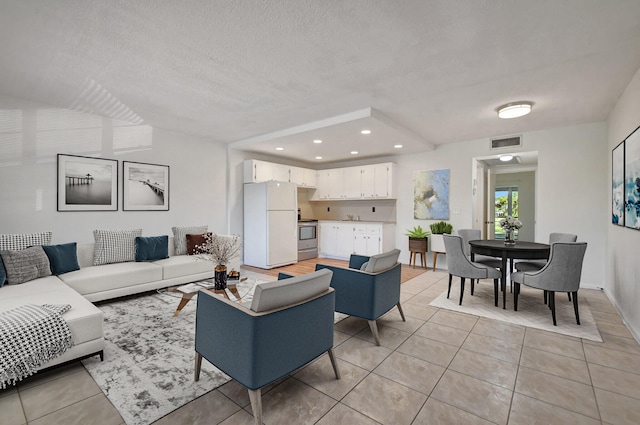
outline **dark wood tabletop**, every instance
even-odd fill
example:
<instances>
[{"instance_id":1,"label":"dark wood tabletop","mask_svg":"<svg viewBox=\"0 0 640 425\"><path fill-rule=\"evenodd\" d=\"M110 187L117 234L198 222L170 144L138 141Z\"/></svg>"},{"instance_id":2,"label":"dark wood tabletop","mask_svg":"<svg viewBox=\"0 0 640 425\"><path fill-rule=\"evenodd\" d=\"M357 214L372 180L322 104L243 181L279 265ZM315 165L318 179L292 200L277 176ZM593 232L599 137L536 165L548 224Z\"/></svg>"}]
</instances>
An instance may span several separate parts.
<instances>
[{"instance_id":1,"label":"dark wood tabletop","mask_svg":"<svg viewBox=\"0 0 640 425\"><path fill-rule=\"evenodd\" d=\"M471 256L473 262L475 254L484 255L501 258L501 286L503 293L503 309L506 309L506 287L507 259L548 259L550 252L550 245L541 243L522 241L518 241L514 244L505 244L503 240L469 240Z\"/></svg>"}]
</instances>

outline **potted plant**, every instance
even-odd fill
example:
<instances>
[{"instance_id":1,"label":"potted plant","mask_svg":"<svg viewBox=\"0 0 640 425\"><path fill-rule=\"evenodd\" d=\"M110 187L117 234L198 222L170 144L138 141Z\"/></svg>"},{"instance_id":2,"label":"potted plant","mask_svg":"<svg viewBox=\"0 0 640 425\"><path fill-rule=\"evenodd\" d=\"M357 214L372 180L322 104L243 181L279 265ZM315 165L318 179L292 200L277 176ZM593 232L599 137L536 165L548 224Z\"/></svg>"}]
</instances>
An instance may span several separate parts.
<instances>
[{"instance_id":1,"label":"potted plant","mask_svg":"<svg viewBox=\"0 0 640 425\"><path fill-rule=\"evenodd\" d=\"M198 257L211 261L214 265L214 289L221 290L227 288L227 265L232 258L239 254L241 246L239 235L218 235L214 233L207 233L203 244L198 246L200 253Z\"/></svg>"},{"instance_id":2,"label":"potted plant","mask_svg":"<svg viewBox=\"0 0 640 425\"><path fill-rule=\"evenodd\" d=\"M452 224L443 221L432 223L430 226L432 236L431 239L431 251L436 252L445 252L444 241L442 235L445 234L451 234L453 230Z\"/></svg>"},{"instance_id":3,"label":"potted plant","mask_svg":"<svg viewBox=\"0 0 640 425\"><path fill-rule=\"evenodd\" d=\"M427 237L429 236L430 232L419 225L411 229L407 229L407 233L404 234L409 237L409 251L414 252L427 252Z\"/></svg>"}]
</instances>

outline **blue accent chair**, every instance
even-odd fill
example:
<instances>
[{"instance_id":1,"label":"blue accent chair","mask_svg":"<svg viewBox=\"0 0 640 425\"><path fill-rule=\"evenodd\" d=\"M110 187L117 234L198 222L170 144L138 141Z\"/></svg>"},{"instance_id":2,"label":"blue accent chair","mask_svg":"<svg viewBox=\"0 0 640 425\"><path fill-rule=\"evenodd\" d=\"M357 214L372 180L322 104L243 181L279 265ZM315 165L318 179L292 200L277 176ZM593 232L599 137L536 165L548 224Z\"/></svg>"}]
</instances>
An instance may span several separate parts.
<instances>
[{"instance_id":1,"label":"blue accent chair","mask_svg":"<svg viewBox=\"0 0 640 425\"><path fill-rule=\"evenodd\" d=\"M293 372L326 352L329 354L336 378L341 378L333 352L333 342L335 291L329 286L332 274L328 269L300 276L287 278L257 285L250 308L238 302L231 301L206 290L200 291L197 304L195 338L195 381L199 379L202 357L247 388L249 393L255 424L262 424L261 388Z\"/></svg>"},{"instance_id":2,"label":"blue accent chair","mask_svg":"<svg viewBox=\"0 0 640 425\"><path fill-rule=\"evenodd\" d=\"M406 321L400 302L401 265L397 260L401 250L395 249L387 252L369 257L358 255L351 255L348 268L332 266L318 263L315 270L328 269L334 272L331 285L336 291L335 311L367 320L377 345L380 343L376 320L396 306L399 311L403 321Z\"/></svg>"}]
</instances>

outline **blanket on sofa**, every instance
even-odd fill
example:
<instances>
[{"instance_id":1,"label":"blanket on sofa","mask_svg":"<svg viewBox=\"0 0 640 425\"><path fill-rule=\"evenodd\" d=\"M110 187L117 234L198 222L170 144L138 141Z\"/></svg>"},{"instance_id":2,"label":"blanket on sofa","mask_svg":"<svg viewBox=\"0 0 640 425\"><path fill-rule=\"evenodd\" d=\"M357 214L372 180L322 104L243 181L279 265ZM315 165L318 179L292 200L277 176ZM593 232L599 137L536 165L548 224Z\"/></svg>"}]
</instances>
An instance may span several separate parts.
<instances>
[{"instance_id":1,"label":"blanket on sofa","mask_svg":"<svg viewBox=\"0 0 640 425\"><path fill-rule=\"evenodd\" d=\"M0 313L0 388L4 389L9 384L13 384L33 374L41 366L52 359L62 354L74 345L69 327L62 317L62 314L70 309L72 305L36 305L28 304Z\"/></svg>"}]
</instances>

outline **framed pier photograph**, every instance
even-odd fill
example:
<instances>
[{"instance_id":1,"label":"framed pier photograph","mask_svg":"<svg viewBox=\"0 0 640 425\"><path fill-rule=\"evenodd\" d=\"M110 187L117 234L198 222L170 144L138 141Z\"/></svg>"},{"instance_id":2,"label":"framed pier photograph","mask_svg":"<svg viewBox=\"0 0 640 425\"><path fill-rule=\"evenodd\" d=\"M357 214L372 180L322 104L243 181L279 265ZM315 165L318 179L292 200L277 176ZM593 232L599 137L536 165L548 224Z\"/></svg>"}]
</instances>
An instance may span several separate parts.
<instances>
[{"instance_id":1,"label":"framed pier photograph","mask_svg":"<svg viewBox=\"0 0 640 425\"><path fill-rule=\"evenodd\" d=\"M123 161L123 211L169 211L169 166L142 163Z\"/></svg>"},{"instance_id":2,"label":"framed pier photograph","mask_svg":"<svg viewBox=\"0 0 640 425\"><path fill-rule=\"evenodd\" d=\"M118 161L107 159L61 154L57 154L57 211L118 211Z\"/></svg>"}]
</instances>

